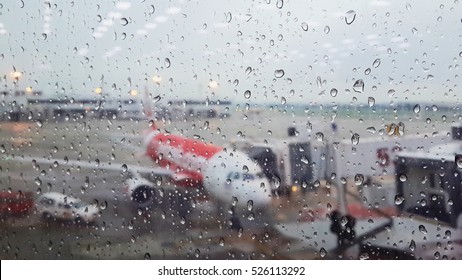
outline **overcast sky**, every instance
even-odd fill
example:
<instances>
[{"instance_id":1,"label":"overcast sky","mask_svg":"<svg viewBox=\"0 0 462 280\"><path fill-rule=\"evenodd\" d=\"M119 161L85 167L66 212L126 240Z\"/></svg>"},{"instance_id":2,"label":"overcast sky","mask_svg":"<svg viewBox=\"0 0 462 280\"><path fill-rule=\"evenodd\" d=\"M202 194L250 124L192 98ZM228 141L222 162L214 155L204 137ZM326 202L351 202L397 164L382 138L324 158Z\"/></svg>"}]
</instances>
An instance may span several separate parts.
<instances>
[{"instance_id":1,"label":"overcast sky","mask_svg":"<svg viewBox=\"0 0 462 280\"><path fill-rule=\"evenodd\" d=\"M366 103L372 98L381 103L404 101L455 104L460 102L460 63L462 59L462 4L457 1L277 1L273 0L249 1L238 0L228 1L203 0L193 1L100 1L32 1L4 1L0 6L0 68L2 89L13 90L12 67L23 73L17 85L21 89L31 86L51 97L67 96L76 98L94 96L93 90L100 86L107 95L127 97L130 90L148 87L150 91L161 95L164 100L217 98L254 103L259 102L283 102L305 104L322 103ZM364 91L356 92L352 87L360 78L364 83ZM152 79L155 74L161 76L162 80L158 89ZM219 84L213 90L207 86L212 79Z\"/></svg>"}]
</instances>

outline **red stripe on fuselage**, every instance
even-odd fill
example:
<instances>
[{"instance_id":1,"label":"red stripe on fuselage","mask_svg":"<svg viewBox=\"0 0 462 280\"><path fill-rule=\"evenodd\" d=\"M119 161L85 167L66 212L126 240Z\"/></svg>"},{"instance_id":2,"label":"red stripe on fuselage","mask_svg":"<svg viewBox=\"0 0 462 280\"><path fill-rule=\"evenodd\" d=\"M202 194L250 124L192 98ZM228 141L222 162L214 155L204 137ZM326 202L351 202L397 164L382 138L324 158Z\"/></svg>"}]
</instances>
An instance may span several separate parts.
<instances>
[{"instance_id":1,"label":"red stripe on fuselage","mask_svg":"<svg viewBox=\"0 0 462 280\"><path fill-rule=\"evenodd\" d=\"M184 185L191 186L195 186L200 184L203 178L200 170L194 169L193 166L199 166L201 161L206 161L222 150L222 147L217 146L200 141L176 135L156 134L149 142L146 153L150 157L158 164L163 167L167 167L177 173L181 173L190 178L186 181ZM165 150L165 148L169 148L166 150L179 151L183 156L181 157L170 157L166 154L162 154L159 150Z\"/></svg>"},{"instance_id":2,"label":"red stripe on fuselage","mask_svg":"<svg viewBox=\"0 0 462 280\"><path fill-rule=\"evenodd\" d=\"M158 145L168 145L172 147L179 148L184 154L189 153L207 159L209 159L217 153L222 151L222 147L217 146L210 144L194 139L192 139L176 135L157 134L152 141L158 143Z\"/></svg>"}]
</instances>

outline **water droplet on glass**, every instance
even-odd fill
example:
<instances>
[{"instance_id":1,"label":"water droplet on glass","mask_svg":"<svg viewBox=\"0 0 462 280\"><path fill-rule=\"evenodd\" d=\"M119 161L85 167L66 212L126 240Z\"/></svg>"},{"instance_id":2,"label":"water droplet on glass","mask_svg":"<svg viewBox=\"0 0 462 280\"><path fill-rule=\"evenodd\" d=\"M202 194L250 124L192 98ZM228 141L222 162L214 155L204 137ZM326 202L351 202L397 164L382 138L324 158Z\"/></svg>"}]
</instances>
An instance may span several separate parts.
<instances>
[{"instance_id":1,"label":"water droplet on glass","mask_svg":"<svg viewBox=\"0 0 462 280\"><path fill-rule=\"evenodd\" d=\"M424 225L419 225L419 231L424 234L427 234L428 232Z\"/></svg>"},{"instance_id":2,"label":"water droplet on glass","mask_svg":"<svg viewBox=\"0 0 462 280\"><path fill-rule=\"evenodd\" d=\"M246 68L245 73L248 75L250 75L251 71L252 73L252 69L250 66Z\"/></svg>"},{"instance_id":3,"label":"water droplet on glass","mask_svg":"<svg viewBox=\"0 0 462 280\"><path fill-rule=\"evenodd\" d=\"M363 184L365 179L365 178L363 174L356 174L354 177L354 181L356 186L359 186Z\"/></svg>"},{"instance_id":4,"label":"water droplet on glass","mask_svg":"<svg viewBox=\"0 0 462 280\"><path fill-rule=\"evenodd\" d=\"M395 96L393 95L397 92L393 89L390 89L388 92L389 97Z\"/></svg>"},{"instance_id":5,"label":"water droplet on glass","mask_svg":"<svg viewBox=\"0 0 462 280\"><path fill-rule=\"evenodd\" d=\"M253 200L249 200L247 203L247 209L250 211L252 211L253 207Z\"/></svg>"},{"instance_id":6,"label":"water droplet on glass","mask_svg":"<svg viewBox=\"0 0 462 280\"><path fill-rule=\"evenodd\" d=\"M399 180L402 182L406 182L407 180L407 176L405 174L401 174L399 177Z\"/></svg>"},{"instance_id":7,"label":"water droplet on glass","mask_svg":"<svg viewBox=\"0 0 462 280\"><path fill-rule=\"evenodd\" d=\"M232 20L232 16L231 12L227 12L229 13L226 13L226 20L228 23Z\"/></svg>"},{"instance_id":8,"label":"water droplet on glass","mask_svg":"<svg viewBox=\"0 0 462 280\"><path fill-rule=\"evenodd\" d=\"M234 197L233 195L232 200L232 204L231 202L232 206L233 206L237 205L238 201L237 197Z\"/></svg>"},{"instance_id":9,"label":"water droplet on glass","mask_svg":"<svg viewBox=\"0 0 462 280\"><path fill-rule=\"evenodd\" d=\"M288 102L287 101L285 97L281 97L281 104L284 105Z\"/></svg>"},{"instance_id":10,"label":"water droplet on glass","mask_svg":"<svg viewBox=\"0 0 462 280\"><path fill-rule=\"evenodd\" d=\"M282 9L283 5L284 5L284 1L282 0L277 0L276 2L276 6L278 9Z\"/></svg>"},{"instance_id":11,"label":"water droplet on glass","mask_svg":"<svg viewBox=\"0 0 462 280\"><path fill-rule=\"evenodd\" d=\"M457 168L462 169L462 154L456 154L455 156L455 160L457 167Z\"/></svg>"},{"instance_id":12,"label":"water droplet on glass","mask_svg":"<svg viewBox=\"0 0 462 280\"><path fill-rule=\"evenodd\" d=\"M122 170L123 172L127 172L128 168L126 164L122 164Z\"/></svg>"},{"instance_id":13,"label":"water droplet on glass","mask_svg":"<svg viewBox=\"0 0 462 280\"><path fill-rule=\"evenodd\" d=\"M247 99L249 99L251 96L251 91L250 90L246 90L244 93L244 97Z\"/></svg>"},{"instance_id":14,"label":"water droplet on glass","mask_svg":"<svg viewBox=\"0 0 462 280\"><path fill-rule=\"evenodd\" d=\"M47 39L47 34L46 33L42 33L42 37L44 41L45 40Z\"/></svg>"},{"instance_id":15,"label":"water droplet on glass","mask_svg":"<svg viewBox=\"0 0 462 280\"><path fill-rule=\"evenodd\" d=\"M364 90L364 83L362 79L360 79L356 81L355 82L353 85L353 90L358 93L362 93Z\"/></svg>"},{"instance_id":16,"label":"water droplet on glass","mask_svg":"<svg viewBox=\"0 0 462 280\"><path fill-rule=\"evenodd\" d=\"M167 68L169 68L171 64L171 63L169 58L165 58L164 61L166 69Z\"/></svg>"},{"instance_id":17,"label":"water droplet on glass","mask_svg":"<svg viewBox=\"0 0 462 280\"><path fill-rule=\"evenodd\" d=\"M37 179L36 177L34 181L37 186L41 186L42 185L42 181L37 177Z\"/></svg>"},{"instance_id":18,"label":"water droplet on glass","mask_svg":"<svg viewBox=\"0 0 462 280\"><path fill-rule=\"evenodd\" d=\"M366 68L368 69L365 69L364 73L366 74L364 75L369 75L371 73L371 69L370 68Z\"/></svg>"},{"instance_id":19,"label":"water droplet on glass","mask_svg":"<svg viewBox=\"0 0 462 280\"><path fill-rule=\"evenodd\" d=\"M376 68L380 66L381 62L382 61L378 58L374 60L373 64L372 64L374 68Z\"/></svg>"},{"instance_id":20,"label":"water droplet on glass","mask_svg":"<svg viewBox=\"0 0 462 280\"><path fill-rule=\"evenodd\" d=\"M354 133L351 138L351 141L353 145L358 145L360 137L359 134L355 133Z\"/></svg>"},{"instance_id":21,"label":"water droplet on glass","mask_svg":"<svg viewBox=\"0 0 462 280\"><path fill-rule=\"evenodd\" d=\"M369 107L371 107L375 105L375 99L372 97L368 97L368 103Z\"/></svg>"},{"instance_id":22,"label":"water droplet on glass","mask_svg":"<svg viewBox=\"0 0 462 280\"><path fill-rule=\"evenodd\" d=\"M283 77L285 73L283 69L279 69L274 71L274 76L277 78L281 78Z\"/></svg>"},{"instance_id":23,"label":"water droplet on glass","mask_svg":"<svg viewBox=\"0 0 462 280\"><path fill-rule=\"evenodd\" d=\"M405 200L403 196L399 195L396 195L394 201L395 205L401 205L404 201Z\"/></svg>"},{"instance_id":24,"label":"water droplet on glass","mask_svg":"<svg viewBox=\"0 0 462 280\"><path fill-rule=\"evenodd\" d=\"M405 6L408 11L410 11L412 8L411 4L407 3L406 4Z\"/></svg>"},{"instance_id":25,"label":"water droplet on glass","mask_svg":"<svg viewBox=\"0 0 462 280\"><path fill-rule=\"evenodd\" d=\"M324 28L324 32L325 34L329 34L330 30L330 27L329 26L325 26Z\"/></svg>"},{"instance_id":26,"label":"water droplet on glass","mask_svg":"<svg viewBox=\"0 0 462 280\"><path fill-rule=\"evenodd\" d=\"M330 91L330 95L333 97L336 97L338 93L338 90L336 88L332 88Z\"/></svg>"},{"instance_id":27,"label":"water droplet on glass","mask_svg":"<svg viewBox=\"0 0 462 280\"><path fill-rule=\"evenodd\" d=\"M307 23L306 22L302 22L301 25L303 31L308 31L309 27Z\"/></svg>"},{"instance_id":28,"label":"water droplet on glass","mask_svg":"<svg viewBox=\"0 0 462 280\"><path fill-rule=\"evenodd\" d=\"M414 240L412 239L409 246L410 251L412 251L413 252L416 248L416 244Z\"/></svg>"},{"instance_id":29,"label":"water droplet on glass","mask_svg":"<svg viewBox=\"0 0 462 280\"><path fill-rule=\"evenodd\" d=\"M122 17L120 21L122 26L126 26L129 22L128 22L127 18L124 17L123 19Z\"/></svg>"},{"instance_id":30,"label":"water droplet on glass","mask_svg":"<svg viewBox=\"0 0 462 280\"><path fill-rule=\"evenodd\" d=\"M322 247L319 252L319 253L322 258L326 257L327 253L326 249Z\"/></svg>"},{"instance_id":31,"label":"water droplet on glass","mask_svg":"<svg viewBox=\"0 0 462 280\"><path fill-rule=\"evenodd\" d=\"M359 257L360 260L368 260L369 258L369 254L367 253L362 253Z\"/></svg>"},{"instance_id":32,"label":"water droplet on glass","mask_svg":"<svg viewBox=\"0 0 462 280\"><path fill-rule=\"evenodd\" d=\"M322 142L324 139L324 135L322 134L324 133L318 132L314 135L316 135L317 142L318 141Z\"/></svg>"},{"instance_id":33,"label":"water droplet on glass","mask_svg":"<svg viewBox=\"0 0 462 280\"><path fill-rule=\"evenodd\" d=\"M418 104L416 105L415 105L413 109L414 113L416 113L416 114L420 112L421 108L419 104Z\"/></svg>"},{"instance_id":34,"label":"water droplet on glass","mask_svg":"<svg viewBox=\"0 0 462 280\"><path fill-rule=\"evenodd\" d=\"M346 12L345 19L346 24L349 25L353 23L356 17L356 14L354 10L350 10Z\"/></svg>"}]
</instances>

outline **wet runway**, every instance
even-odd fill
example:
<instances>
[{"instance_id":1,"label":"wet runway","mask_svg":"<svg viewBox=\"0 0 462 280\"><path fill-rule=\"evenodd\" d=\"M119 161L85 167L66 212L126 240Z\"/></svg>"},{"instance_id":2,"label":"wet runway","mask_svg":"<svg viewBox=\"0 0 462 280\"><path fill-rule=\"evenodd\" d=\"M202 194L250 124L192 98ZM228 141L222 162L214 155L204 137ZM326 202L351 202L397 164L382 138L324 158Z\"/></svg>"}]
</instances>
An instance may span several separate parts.
<instances>
[{"instance_id":1,"label":"wet runway","mask_svg":"<svg viewBox=\"0 0 462 280\"><path fill-rule=\"evenodd\" d=\"M295 195L291 197L274 197L272 209L266 209L266 214L255 213L255 217L244 210L240 213L242 224L242 230L230 229L229 206L223 206L218 211L216 205L206 200L198 200L194 203L189 202L185 210L177 206L183 192L167 191L164 205L156 205L149 211L139 210L122 191L125 176L119 172L99 169L101 164L154 166L149 159L139 156L143 130L147 129L147 123L110 120L81 120L65 123L0 123L1 159L0 183L2 191L30 191L36 196L49 191L71 194L100 208L100 216L95 224L85 225L76 225L72 222L44 221L34 212L21 218L3 217L0 230L0 258L5 259L178 259L273 259L302 258L330 258L320 249L332 247L332 237L327 229L300 234L317 234L320 242L307 245L289 234L282 234L292 225L308 223L314 219L324 219L328 210L336 207L336 190L322 186L316 191ZM299 125L306 128L307 119L303 117L277 116L241 121L242 116L236 114L235 119L212 119L189 122L180 121L170 124L174 133L181 132L185 135L222 145L239 138L284 138L287 130L283 126ZM26 160L14 160L23 156L86 162L85 166L36 163ZM365 129L371 124L362 124L355 120L345 120L344 124L340 123L342 133L347 140L351 129L349 122L358 124L358 130ZM434 128L422 122L415 130L432 132ZM385 121L375 120L378 127ZM232 124L241 119L238 126ZM329 125L325 129L328 135Z\"/></svg>"}]
</instances>

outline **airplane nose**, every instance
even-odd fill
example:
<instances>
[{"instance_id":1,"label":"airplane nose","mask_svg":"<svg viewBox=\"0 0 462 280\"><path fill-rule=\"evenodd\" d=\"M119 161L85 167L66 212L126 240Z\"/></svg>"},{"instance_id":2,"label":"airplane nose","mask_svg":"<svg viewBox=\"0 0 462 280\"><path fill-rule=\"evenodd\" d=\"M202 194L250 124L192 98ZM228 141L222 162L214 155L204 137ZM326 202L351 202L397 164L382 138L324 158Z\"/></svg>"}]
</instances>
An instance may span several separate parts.
<instances>
[{"instance_id":1,"label":"airplane nose","mask_svg":"<svg viewBox=\"0 0 462 280\"><path fill-rule=\"evenodd\" d=\"M264 187L263 188L260 184L257 186L253 186L255 190L256 191L252 193L251 198L253 202L253 206L259 208L267 207L271 202L271 191L269 187L269 183L265 181L264 183Z\"/></svg>"}]
</instances>

